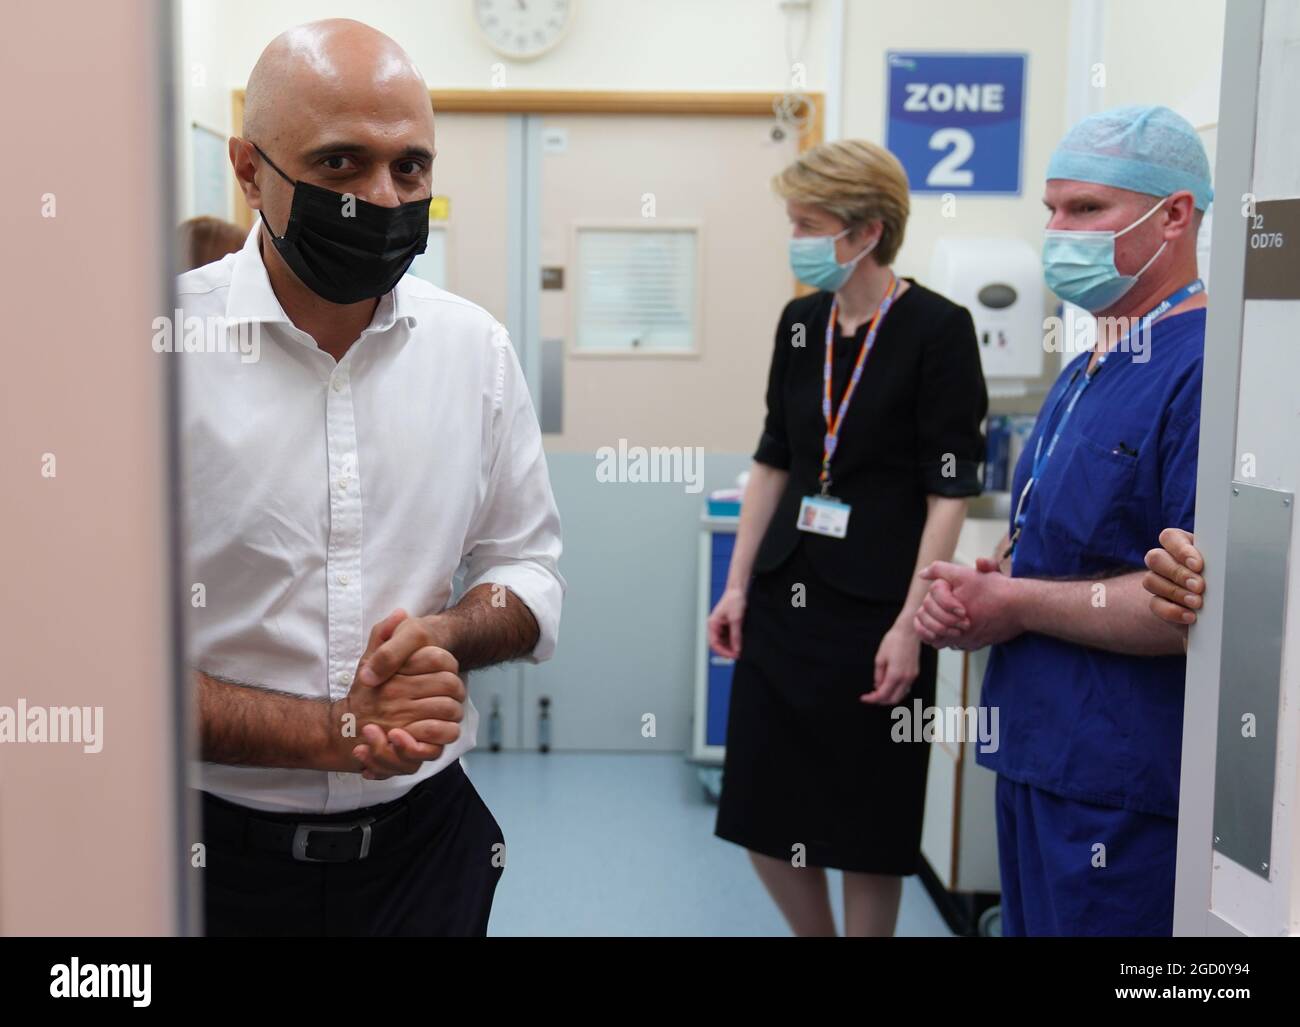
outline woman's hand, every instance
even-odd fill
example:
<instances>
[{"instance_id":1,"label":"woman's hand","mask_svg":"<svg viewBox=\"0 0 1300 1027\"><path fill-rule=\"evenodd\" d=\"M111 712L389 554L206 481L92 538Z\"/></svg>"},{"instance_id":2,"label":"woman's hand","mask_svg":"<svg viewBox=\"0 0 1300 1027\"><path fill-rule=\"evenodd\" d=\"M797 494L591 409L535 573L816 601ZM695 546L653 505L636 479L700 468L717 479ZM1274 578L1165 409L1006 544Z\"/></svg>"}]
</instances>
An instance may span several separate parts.
<instances>
[{"instance_id":1,"label":"woman's hand","mask_svg":"<svg viewBox=\"0 0 1300 1027\"><path fill-rule=\"evenodd\" d=\"M904 621L897 622L884 636L876 652L874 689L860 697L862 702L890 706L895 705L907 695L919 673L919 666L921 641L909 615Z\"/></svg>"},{"instance_id":2,"label":"woman's hand","mask_svg":"<svg viewBox=\"0 0 1300 1027\"><path fill-rule=\"evenodd\" d=\"M740 656L742 637L742 623L746 605L746 594L744 589L736 588L728 588L721 597L707 620L709 647L717 655L735 660Z\"/></svg>"}]
</instances>

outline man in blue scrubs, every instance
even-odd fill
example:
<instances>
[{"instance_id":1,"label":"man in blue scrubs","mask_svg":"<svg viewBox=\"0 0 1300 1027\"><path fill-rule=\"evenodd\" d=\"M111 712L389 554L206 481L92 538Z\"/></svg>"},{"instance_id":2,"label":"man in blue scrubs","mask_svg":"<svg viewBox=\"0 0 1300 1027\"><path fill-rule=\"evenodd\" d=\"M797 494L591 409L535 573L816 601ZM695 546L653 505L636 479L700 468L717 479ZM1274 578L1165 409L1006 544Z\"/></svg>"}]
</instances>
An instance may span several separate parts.
<instances>
[{"instance_id":1,"label":"man in blue scrubs","mask_svg":"<svg viewBox=\"0 0 1300 1027\"><path fill-rule=\"evenodd\" d=\"M999 710L997 751L978 753L978 763L995 771L1004 935L1170 935L1172 923L1185 658L1182 631L1149 611L1144 559L1165 527L1193 528L1206 295L1196 268L1196 234L1212 193L1208 160L1192 126L1166 107L1124 107L1087 117L1066 135L1049 162L1044 199L1050 213L1043 249L1044 277L1057 295L1097 315L1096 347L1070 360L1046 398L1013 478L1012 524L997 554L971 568L938 562L921 573L933 583L915 625L932 645L972 649L991 645L981 702Z\"/></svg>"}]
</instances>

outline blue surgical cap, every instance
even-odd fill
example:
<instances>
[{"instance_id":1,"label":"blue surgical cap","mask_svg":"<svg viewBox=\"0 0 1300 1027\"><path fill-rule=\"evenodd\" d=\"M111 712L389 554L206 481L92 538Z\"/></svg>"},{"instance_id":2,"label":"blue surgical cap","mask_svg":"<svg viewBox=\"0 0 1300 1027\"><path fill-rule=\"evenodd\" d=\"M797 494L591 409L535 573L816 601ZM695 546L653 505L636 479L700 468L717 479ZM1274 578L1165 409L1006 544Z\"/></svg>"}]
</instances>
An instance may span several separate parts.
<instances>
[{"instance_id":1,"label":"blue surgical cap","mask_svg":"<svg viewBox=\"0 0 1300 1027\"><path fill-rule=\"evenodd\" d=\"M1211 172L1205 150L1191 123L1167 107L1131 105L1114 108L1085 117L1066 134L1049 161L1046 178L1092 182L1162 197L1183 189L1192 192L1196 208L1204 211L1212 199Z\"/></svg>"}]
</instances>

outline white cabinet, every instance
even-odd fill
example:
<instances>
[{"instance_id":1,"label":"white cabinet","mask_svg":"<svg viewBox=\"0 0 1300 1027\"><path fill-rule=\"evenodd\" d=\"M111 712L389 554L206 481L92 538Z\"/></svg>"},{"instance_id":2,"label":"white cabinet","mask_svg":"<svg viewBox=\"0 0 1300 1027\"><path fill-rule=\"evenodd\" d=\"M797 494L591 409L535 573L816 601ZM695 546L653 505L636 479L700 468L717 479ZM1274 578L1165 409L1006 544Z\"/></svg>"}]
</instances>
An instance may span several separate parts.
<instances>
[{"instance_id":1,"label":"white cabinet","mask_svg":"<svg viewBox=\"0 0 1300 1027\"><path fill-rule=\"evenodd\" d=\"M942 885L951 892L999 892L994 797L995 774L975 763L977 740L955 743L937 738L931 745L921 851ZM969 653L947 649L940 651L935 704L941 711L977 707L988 650Z\"/></svg>"},{"instance_id":2,"label":"white cabinet","mask_svg":"<svg viewBox=\"0 0 1300 1027\"><path fill-rule=\"evenodd\" d=\"M1000 892L997 857L994 794L995 774L975 763L977 738L958 742L946 740L943 731L931 744L921 851L942 886L952 893ZM939 653L935 704L941 713L978 708L988 650L968 652L943 648ZM972 566L977 556L990 555L1007 528L1004 520L967 519L953 559Z\"/></svg>"}]
</instances>

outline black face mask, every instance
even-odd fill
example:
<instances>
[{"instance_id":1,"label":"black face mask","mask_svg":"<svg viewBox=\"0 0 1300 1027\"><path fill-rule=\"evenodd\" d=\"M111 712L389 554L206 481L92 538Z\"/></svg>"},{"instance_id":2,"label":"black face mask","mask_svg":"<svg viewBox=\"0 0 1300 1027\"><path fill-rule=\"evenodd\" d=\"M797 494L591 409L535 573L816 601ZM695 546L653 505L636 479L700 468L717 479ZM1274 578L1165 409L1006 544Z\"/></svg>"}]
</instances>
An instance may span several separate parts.
<instances>
[{"instance_id":1,"label":"black face mask","mask_svg":"<svg viewBox=\"0 0 1300 1027\"><path fill-rule=\"evenodd\" d=\"M278 252L297 276L311 290L331 303L348 304L384 295L395 286L416 256L426 250L431 197L386 208L354 197L348 210L344 194L302 181L294 181L273 163L256 144L252 144L268 165L294 186L293 200L284 236L277 237L267 221L268 231Z\"/></svg>"}]
</instances>

